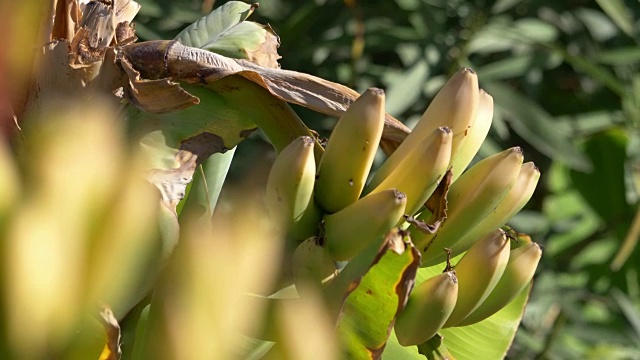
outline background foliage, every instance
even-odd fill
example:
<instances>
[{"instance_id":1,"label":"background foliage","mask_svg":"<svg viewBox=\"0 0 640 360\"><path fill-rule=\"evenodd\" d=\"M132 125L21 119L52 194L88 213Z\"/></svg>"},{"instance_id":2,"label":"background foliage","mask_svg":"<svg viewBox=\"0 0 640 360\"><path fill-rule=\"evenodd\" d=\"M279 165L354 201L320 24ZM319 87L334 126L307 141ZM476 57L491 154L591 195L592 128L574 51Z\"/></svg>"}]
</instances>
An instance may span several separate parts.
<instances>
[{"instance_id":1,"label":"background foliage","mask_svg":"<svg viewBox=\"0 0 640 360\"><path fill-rule=\"evenodd\" d=\"M527 312L510 354L513 359L568 359L573 358L640 359L640 282L638 272L640 251L634 250L627 261L612 262L630 228L638 206L640 174L640 2L635 0L565 1L531 0L386 0L371 2L352 0L264 0L253 20L270 23L281 39L282 68L305 72L348 85L360 91L375 85L387 91L387 111L411 126L446 79L463 65L477 70L481 86L494 97L497 108L489 140L481 150L482 157L510 146L521 145L542 171L543 178L529 206L510 223L519 231L529 233L546 248ZM170 39L185 26L225 1L205 0L141 0L142 9L137 19L137 34L144 39ZM259 134L239 147L229 181L238 181L250 172L259 180L274 156ZM336 120L296 108L310 126L325 136Z\"/></svg>"}]
</instances>

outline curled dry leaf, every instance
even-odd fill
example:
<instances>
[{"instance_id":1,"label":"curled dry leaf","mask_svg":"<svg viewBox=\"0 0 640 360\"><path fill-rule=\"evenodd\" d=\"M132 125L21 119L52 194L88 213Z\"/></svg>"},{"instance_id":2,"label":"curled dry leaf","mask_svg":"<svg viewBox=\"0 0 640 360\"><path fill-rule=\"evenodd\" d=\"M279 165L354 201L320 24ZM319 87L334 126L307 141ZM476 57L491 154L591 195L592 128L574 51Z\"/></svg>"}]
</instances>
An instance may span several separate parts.
<instances>
[{"instance_id":1,"label":"curled dry leaf","mask_svg":"<svg viewBox=\"0 0 640 360\"><path fill-rule=\"evenodd\" d=\"M357 92L345 86L310 75L293 71L263 67L245 60L238 60L229 58L204 50L187 47L176 41L150 41L122 47L122 54L145 79L161 79L166 78L193 84L208 84L230 75L239 75L263 87L273 95L287 102L306 107L318 112L338 118L359 95ZM382 137L392 143L399 143L404 139L410 130L398 120L387 114L385 118L385 127Z\"/></svg>"},{"instance_id":2,"label":"curled dry leaf","mask_svg":"<svg viewBox=\"0 0 640 360\"><path fill-rule=\"evenodd\" d=\"M117 360L121 358L122 352L120 347L121 331L119 324L112 311L106 304L100 311L100 319L106 334L106 343L99 357L99 360Z\"/></svg>"}]
</instances>

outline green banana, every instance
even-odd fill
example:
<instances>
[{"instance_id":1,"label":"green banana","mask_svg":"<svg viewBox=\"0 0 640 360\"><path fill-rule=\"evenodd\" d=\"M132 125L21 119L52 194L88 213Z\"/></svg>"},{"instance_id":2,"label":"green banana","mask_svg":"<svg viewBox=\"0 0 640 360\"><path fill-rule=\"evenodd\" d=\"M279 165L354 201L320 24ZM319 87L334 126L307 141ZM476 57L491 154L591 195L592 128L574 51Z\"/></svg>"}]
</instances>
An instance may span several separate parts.
<instances>
[{"instance_id":1,"label":"green banana","mask_svg":"<svg viewBox=\"0 0 640 360\"><path fill-rule=\"evenodd\" d=\"M277 157L270 171L266 188L266 201L271 216L284 227L295 240L302 240L317 233L319 223L321 219L321 213L314 201L313 193L316 169L314 157L314 139L307 136L300 136L283 149Z\"/></svg>"},{"instance_id":2,"label":"green banana","mask_svg":"<svg viewBox=\"0 0 640 360\"><path fill-rule=\"evenodd\" d=\"M497 230L478 240L460 260L454 268L459 282L458 298L454 309L443 327L450 327L456 325L476 310L490 294L502 276L508 263L510 250L510 242L503 230Z\"/></svg>"},{"instance_id":3,"label":"green banana","mask_svg":"<svg viewBox=\"0 0 640 360\"><path fill-rule=\"evenodd\" d=\"M293 254L292 261L293 279L299 294L305 296L302 292L310 286L320 285L323 281L337 272L334 261L328 254L320 243L321 238L313 236L309 238L298 245Z\"/></svg>"},{"instance_id":4,"label":"green banana","mask_svg":"<svg viewBox=\"0 0 640 360\"><path fill-rule=\"evenodd\" d=\"M395 188L405 193L407 197L406 214L413 215L421 208L434 191L446 171L450 161L453 132L447 127L439 127L413 151L409 153L405 159L374 189L369 193L374 193L388 189Z\"/></svg>"},{"instance_id":5,"label":"green banana","mask_svg":"<svg viewBox=\"0 0 640 360\"><path fill-rule=\"evenodd\" d=\"M464 252L478 239L495 229L502 226L525 206L533 194L540 177L540 172L533 162L528 162L523 164L518 175L516 182L495 209L475 227L469 232L453 246L451 248L454 257Z\"/></svg>"},{"instance_id":6,"label":"green banana","mask_svg":"<svg viewBox=\"0 0 640 360\"><path fill-rule=\"evenodd\" d=\"M476 118L470 129L466 139L461 146L457 154L451 160L451 167L453 175L453 183L460 176L473 159L477 153L485 139L491 127L494 107L493 97L480 88L479 95L479 103Z\"/></svg>"},{"instance_id":7,"label":"green banana","mask_svg":"<svg viewBox=\"0 0 640 360\"><path fill-rule=\"evenodd\" d=\"M471 325L481 321L489 317L497 312L508 304L530 284L542 254L542 250L538 244L532 242L511 251L508 263L503 274L495 287L490 294L475 311L454 326L462 326Z\"/></svg>"},{"instance_id":8,"label":"green banana","mask_svg":"<svg viewBox=\"0 0 640 360\"><path fill-rule=\"evenodd\" d=\"M438 230L432 234L425 234L412 227L410 229L414 243L423 253L422 266L432 266L445 260L442 249L452 247L464 236L482 221L502 200L515 183L519 174L523 159L522 151L518 146L506 150L482 160L469 169L463 176L450 187L447 197L447 217ZM417 219L426 220L429 214L426 210Z\"/></svg>"},{"instance_id":9,"label":"green banana","mask_svg":"<svg viewBox=\"0 0 640 360\"><path fill-rule=\"evenodd\" d=\"M366 189L374 189L395 170L411 152L420 147L421 143L436 129L443 126L449 127L453 132L451 157L455 158L459 150L466 139L468 132L476 118L479 101L478 77L471 69L463 68L450 79L435 97L415 127L407 137L382 165L374 175Z\"/></svg>"},{"instance_id":10,"label":"green banana","mask_svg":"<svg viewBox=\"0 0 640 360\"><path fill-rule=\"evenodd\" d=\"M419 285L412 291L405 308L399 314L396 320L394 329L399 343L404 346L408 346L421 344L427 341L435 335L442 327L455 308L456 303L458 296L458 282L455 271L447 271L428 279Z\"/></svg>"},{"instance_id":11,"label":"green banana","mask_svg":"<svg viewBox=\"0 0 640 360\"><path fill-rule=\"evenodd\" d=\"M324 231L325 247L334 260L339 261L349 260L359 253L375 240L386 235L401 219L404 213L407 200L405 194L395 189L391 189L368 195L336 213L324 215Z\"/></svg>"},{"instance_id":12,"label":"green banana","mask_svg":"<svg viewBox=\"0 0 640 360\"><path fill-rule=\"evenodd\" d=\"M372 88L367 90L354 102L350 106L338 121L329 139L319 165L315 189L316 200L328 213L335 213L353 203L360 197L378 148L384 125L385 109L385 95L381 89Z\"/></svg>"}]
</instances>

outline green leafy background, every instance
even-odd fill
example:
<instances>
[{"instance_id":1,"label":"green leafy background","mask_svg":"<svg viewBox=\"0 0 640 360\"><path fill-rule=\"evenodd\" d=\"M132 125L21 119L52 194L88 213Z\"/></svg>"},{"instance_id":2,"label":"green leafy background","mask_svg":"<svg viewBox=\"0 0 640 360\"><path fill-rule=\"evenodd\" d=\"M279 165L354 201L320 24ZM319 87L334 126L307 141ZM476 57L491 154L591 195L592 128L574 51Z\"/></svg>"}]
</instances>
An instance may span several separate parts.
<instances>
[{"instance_id":1,"label":"green leafy background","mask_svg":"<svg viewBox=\"0 0 640 360\"><path fill-rule=\"evenodd\" d=\"M618 271L611 270L611 262L620 247L638 207L640 170L640 2L636 0L560 1L538 0L382 0L377 2L325 0L263 0L250 20L270 24L281 39L281 67L305 72L345 84L361 91L373 85L387 89L387 110L411 127L444 81L461 66L473 67L479 74L480 85L495 97L496 105L493 128L480 153L483 157L515 144L524 147L526 160L533 160L543 173L539 188L527 207L510 223L519 231L528 233L546 249L525 315L507 359L640 359L640 282L637 267L640 251L634 250ZM186 26L226 1L172 0L140 0L142 8L136 20L137 34L144 40L173 38ZM250 174L254 182L263 178L274 155L261 133L255 133L237 149L228 180L236 183ZM336 120L296 107L305 123L326 136Z\"/></svg>"}]
</instances>

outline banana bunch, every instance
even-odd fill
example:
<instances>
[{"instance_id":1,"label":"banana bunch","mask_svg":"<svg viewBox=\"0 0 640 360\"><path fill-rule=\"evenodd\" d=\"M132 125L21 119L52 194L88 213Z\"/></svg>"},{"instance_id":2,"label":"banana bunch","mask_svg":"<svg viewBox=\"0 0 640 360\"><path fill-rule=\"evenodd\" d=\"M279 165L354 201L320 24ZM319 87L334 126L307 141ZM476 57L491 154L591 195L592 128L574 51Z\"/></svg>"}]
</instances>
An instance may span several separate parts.
<instances>
[{"instance_id":1,"label":"banana bunch","mask_svg":"<svg viewBox=\"0 0 640 360\"><path fill-rule=\"evenodd\" d=\"M294 254L294 273L316 274L304 277L318 280L319 275L322 279L333 272L321 252L325 250L330 259L337 261L349 260L374 241L382 237L399 223L406 212L407 196L396 188L381 189L361 197L382 135L385 112L384 107L385 96L382 90L373 88L366 91L354 102L338 121L317 166L314 157L314 140L310 137L300 137L292 141L277 157L271 169L267 183L266 196L267 206L272 217L286 227L291 238L300 243ZM446 130L439 130L433 137L433 142L445 142L452 137ZM299 259L309 258L309 265Z\"/></svg>"},{"instance_id":2,"label":"banana bunch","mask_svg":"<svg viewBox=\"0 0 640 360\"><path fill-rule=\"evenodd\" d=\"M504 231L498 229L491 232L473 244L452 270L449 266L440 274L426 280L417 286L412 292L405 308L398 316L395 325L395 331L400 344L406 346L422 344L435 335L442 328L471 325L490 317L508 304L529 285L541 256L541 248L535 243L516 242L512 250L511 241Z\"/></svg>"},{"instance_id":3,"label":"banana bunch","mask_svg":"<svg viewBox=\"0 0 640 360\"><path fill-rule=\"evenodd\" d=\"M413 130L366 183L384 128L384 91L370 88L353 103L338 121L317 164L314 155L315 140L309 137L296 138L280 153L273 164L267 185L266 197L270 213L287 228L297 247L292 260L294 283L310 282L317 285L336 274L335 262L348 261L396 226L407 227L414 245L422 252L422 267L437 265L464 253L452 272L448 265L445 272L420 284L412 293L404 311L397 317L396 332L402 345L428 341L440 328L472 324L491 315L513 300L531 280L540 256L540 248L532 243L511 250L510 241L500 228L529 201L541 174L532 162L524 163L522 148L513 147L481 160L466 171L492 126L493 98L478 87L477 75L471 69L462 69L450 79L436 96ZM449 170L453 181L448 187L446 217L433 233L421 231L416 223L406 224L403 219L408 215L429 224L434 214L424 206L435 193ZM442 251L450 248L449 256Z\"/></svg>"}]
</instances>

